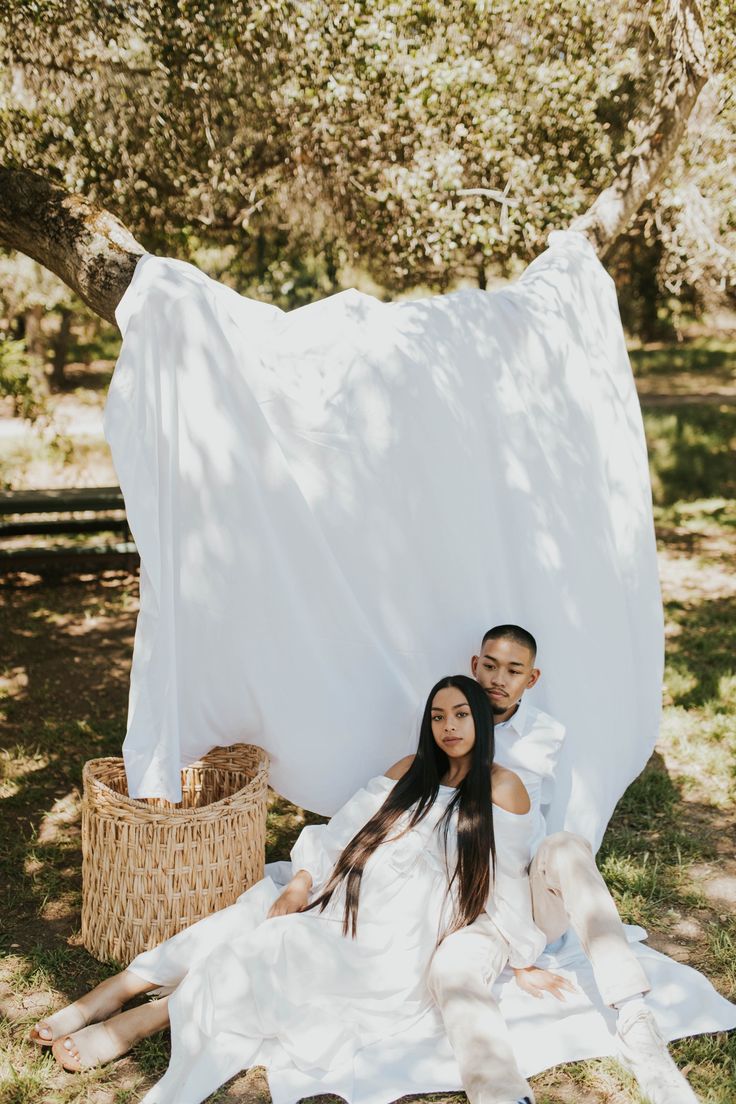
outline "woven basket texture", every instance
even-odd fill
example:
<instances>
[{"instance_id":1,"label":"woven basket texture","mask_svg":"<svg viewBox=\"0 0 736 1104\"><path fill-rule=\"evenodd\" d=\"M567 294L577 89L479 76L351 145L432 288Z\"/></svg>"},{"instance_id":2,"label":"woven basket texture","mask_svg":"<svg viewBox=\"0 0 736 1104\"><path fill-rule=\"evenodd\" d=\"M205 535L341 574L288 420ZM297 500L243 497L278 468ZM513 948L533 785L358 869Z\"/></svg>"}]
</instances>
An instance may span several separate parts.
<instances>
[{"instance_id":1,"label":"woven basket texture","mask_svg":"<svg viewBox=\"0 0 736 1104\"><path fill-rule=\"evenodd\" d=\"M233 903L240 894L263 877L269 759L260 747L239 744L213 750L202 759L182 770L182 802L176 805L161 799L136 800L128 797L123 759L112 757L89 760L83 770L82 844L83 861L82 943L94 957L127 965L138 953L154 946L207 915Z\"/></svg>"}]
</instances>

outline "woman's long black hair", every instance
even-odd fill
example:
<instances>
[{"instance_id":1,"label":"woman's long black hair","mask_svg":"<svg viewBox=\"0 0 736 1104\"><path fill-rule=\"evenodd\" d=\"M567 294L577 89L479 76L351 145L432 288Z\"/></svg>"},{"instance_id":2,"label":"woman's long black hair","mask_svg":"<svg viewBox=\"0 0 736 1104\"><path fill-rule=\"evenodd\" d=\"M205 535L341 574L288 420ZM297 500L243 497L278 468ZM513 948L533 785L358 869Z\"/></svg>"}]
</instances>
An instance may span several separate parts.
<instances>
[{"instance_id":1,"label":"woman's long black hair","mask_svg":"<svg viewBox=\"0 0 736 1104\"><path fill-rule=\"evenodd\" d=\"M444 688L456 688L465 695L475 724L475 742L470 770L456 790L442 819L445 844L453 812L458 809L457 838L457 863L450 879L450 888L457 881L460 889L451 931L473 922L485 907L491 886L491 872L496 863L491 801L491 773L494 751L493 715L486 694L474 679L464 675L443 677L430 691L422 718L417 752L410 768L396 784L378 811L358 832L343 850L322 893L309 907L324 910L336 890L345 882L345 905L343 934L356 936L360 886L366 862L377 848L386 841L391 829L406 811L413 810L405 831L410 830L428 813L437 796L441 780L449 770L450 758L434 740L431 721L432 704L437 693Z\"/></svg>"}]
</instances>

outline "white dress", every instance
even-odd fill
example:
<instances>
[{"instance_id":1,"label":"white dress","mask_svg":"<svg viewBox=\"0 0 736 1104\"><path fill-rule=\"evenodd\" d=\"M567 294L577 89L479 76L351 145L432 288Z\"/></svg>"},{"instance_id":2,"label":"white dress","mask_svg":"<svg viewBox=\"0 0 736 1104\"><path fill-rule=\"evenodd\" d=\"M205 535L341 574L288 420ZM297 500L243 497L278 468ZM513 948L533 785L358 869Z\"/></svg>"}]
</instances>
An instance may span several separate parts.
<instances>
[{"instance_id":1,"label":"white dress","mask_svg":"<svg viewBox=\"0 0 736 1104\"><path fill-rule=\"evenodd\" d=\"M338 1077L341 1094L351 1100L356 1061L361 1051L413 1029L422 1018L434 1018L433 1030L442 1028L427 987L427 970L442 931L446 929L451 913L442 831L435 830L454 791L442 786L431 810L415 828L385 843L368 861L362 878L357 939L342 936L342 895L324 910L265 919L280 890L268 877L246 892L235 905L135 959L129 969L152 982L177 987L169 1002L173 1048L168 1072L145 1097L146 1104L197 1104L238 1071L257 1064L289 1076L294 1100L323 1091L324 1076ZM488 911L510 947L513 964L526 965L537 957L545 940L532 923L523 871L528 860L529 816L517 816L493 806L498 858L494 892ZM382 804L394 783L380 775L355 795L327 826L305 828L292 853L293 869L308 869L318 891L346 843ZM448 836L448 862L454 868L455 816ZM360 1085L360 1096L372 1087Z\"/></svg>"}]
</instances>

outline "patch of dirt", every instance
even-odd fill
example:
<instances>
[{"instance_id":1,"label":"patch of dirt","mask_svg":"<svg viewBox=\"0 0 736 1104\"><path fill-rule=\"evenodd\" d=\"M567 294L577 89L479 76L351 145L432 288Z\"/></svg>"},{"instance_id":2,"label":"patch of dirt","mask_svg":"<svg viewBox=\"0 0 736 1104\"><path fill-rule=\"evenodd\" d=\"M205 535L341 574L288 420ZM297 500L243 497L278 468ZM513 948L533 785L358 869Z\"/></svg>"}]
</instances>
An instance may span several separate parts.
<instances>
[{"instance_id":1,"label":"patch of dirt","mask_svg":"<svg viewBox=\"0 0 736 1104\"><path fill-rule=\"evenodd\" d=\"M736 861L730 858L720 859L718 869L710 864L696 864L689 869L695 886L699 888L721 920L725 920L728 916L736 913Z\"/></svg>"},{"instance_id":2,"label":"patch of dirt","mask_svg":"<svg viewBox=\"0 0 736 1104\"><path fill-rule=\"evenodd\" d=\"M736 811L715 809L711 804L683 794L678 809L678 823L685 836L700 840L704 849L713 854L711 859L693 862L687 869L688 885L694 896L702 897L704 903L702 907L688 908L686 913L673 909L662 917L662 923L648 929L648 942L656 949L687 965L702 969L712 978L713 973L710 937L714 928L736 918ZM668 773L676 781L679 773L668 764Z\"/></svg>"},{"instance_id":3,"label":"patch of dirt","mask_svg":"<svg viewBox=\"0 0 736 1104\"><path fill-rule=\"evenodd\" d=\"M695 554L692 558L683 556L678 550L668 547L660 548L658 558L661 585L669 600L684 603L688 601L701 601L736 596L736 574L723 562L703 562L698 558L707 546L707 538L701 538L693 541L691 547Z\"/></svg>"}]
</instances>

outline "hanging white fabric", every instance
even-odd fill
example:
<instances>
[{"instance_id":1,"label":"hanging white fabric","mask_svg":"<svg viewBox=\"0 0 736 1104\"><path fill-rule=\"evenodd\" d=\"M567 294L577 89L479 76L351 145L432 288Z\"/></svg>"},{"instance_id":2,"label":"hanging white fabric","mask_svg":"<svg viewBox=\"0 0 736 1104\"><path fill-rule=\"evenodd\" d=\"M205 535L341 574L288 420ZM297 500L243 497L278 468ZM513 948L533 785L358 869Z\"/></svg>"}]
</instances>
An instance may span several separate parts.
<instances>
[{"instance_id":1,"label":"hanging white fabric","mask_svg":"<svg viewBox=\"0 0 736 1104\"><path fill-rule=\"evenodd\" d=\"M243 298L184 262L143 256L116 314L124 339L106 407L105 426L141 561L141 607L135 640L125 761L131 795L180 798L179 769L216 745L248 740L269 750L274 789L303 807L329 814L365 781L414 748L418 708L439 676L466 670L486 628L507 621L523 624L538 637L543 678L530 697L567 726L549 827L578 830L597 846L617 799L645 764L658 733L662 673L663 633L645 440L613 285L585 237L572 232L553 232L547 250L510 286L388 304L352 290L288 313Z\"/></svg>"}]
</instances>

